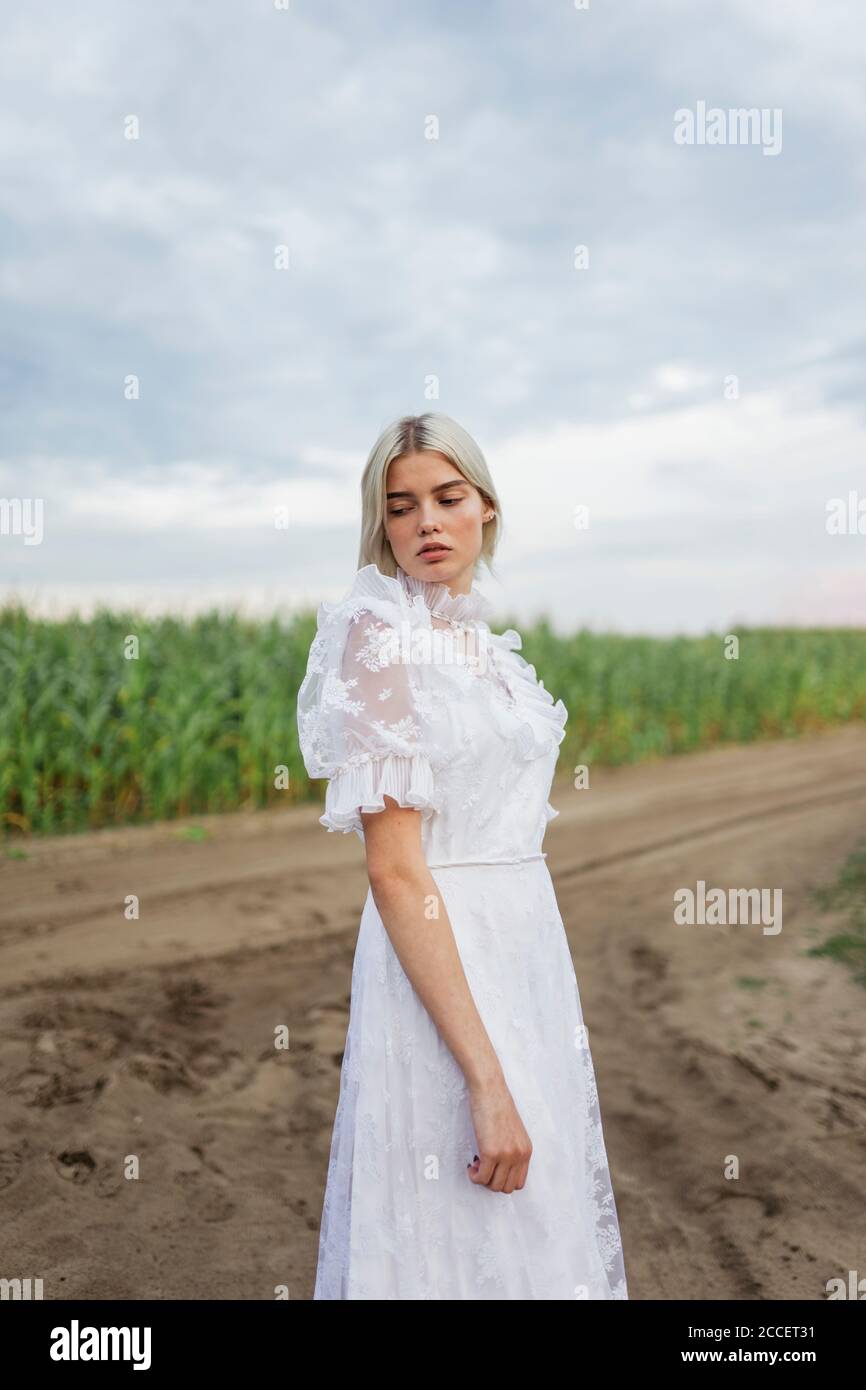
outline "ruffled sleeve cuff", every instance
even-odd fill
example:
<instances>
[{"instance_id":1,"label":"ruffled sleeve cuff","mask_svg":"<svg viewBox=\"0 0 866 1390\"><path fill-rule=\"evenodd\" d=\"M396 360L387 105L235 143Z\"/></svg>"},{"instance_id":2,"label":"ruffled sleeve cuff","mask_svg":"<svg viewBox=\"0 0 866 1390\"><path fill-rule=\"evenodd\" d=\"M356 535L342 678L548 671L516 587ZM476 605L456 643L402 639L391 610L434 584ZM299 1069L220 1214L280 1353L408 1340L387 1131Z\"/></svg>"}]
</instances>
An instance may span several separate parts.
<instances>
[{"instance_id":1,"label":"ruffled sleeve cuff","mask_svg":"<svg viewBox=\"0 0 866 1390\"><path fill-rule=\"evenodd\" d=\"M328 781L324 814L318 819L327 830L347 833L353 830L363 839L363 827L359 813L385 810L385 795L391 797L401 806L419 810L424 821L441 809L437 797L433 772L428 758L422 754L412 755L390 754L341 769Z\"/></svg>"}]
</instances>

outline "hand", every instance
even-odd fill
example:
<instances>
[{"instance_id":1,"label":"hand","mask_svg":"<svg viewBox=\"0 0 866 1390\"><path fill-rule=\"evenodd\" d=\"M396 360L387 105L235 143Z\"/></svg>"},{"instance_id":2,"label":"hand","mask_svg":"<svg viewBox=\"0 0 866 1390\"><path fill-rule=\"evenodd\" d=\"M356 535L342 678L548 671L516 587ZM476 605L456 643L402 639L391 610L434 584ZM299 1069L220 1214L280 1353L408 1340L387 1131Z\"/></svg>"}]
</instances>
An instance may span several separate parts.
<instances>
[{"instance_id":1,"label":"hand","mask_svg":"<svg viewBox=\"0 0 866 1390\"><path fill-rule=\"evenodd\" d=\"M509 1194L524 1187L532 1151L532 1144L505 1081L501 1080L469 1091L470 1108L479 1151L478 1159L467 1167L470 1181L488 1187L492 1190Z\"/></svg>"}]
</instances>

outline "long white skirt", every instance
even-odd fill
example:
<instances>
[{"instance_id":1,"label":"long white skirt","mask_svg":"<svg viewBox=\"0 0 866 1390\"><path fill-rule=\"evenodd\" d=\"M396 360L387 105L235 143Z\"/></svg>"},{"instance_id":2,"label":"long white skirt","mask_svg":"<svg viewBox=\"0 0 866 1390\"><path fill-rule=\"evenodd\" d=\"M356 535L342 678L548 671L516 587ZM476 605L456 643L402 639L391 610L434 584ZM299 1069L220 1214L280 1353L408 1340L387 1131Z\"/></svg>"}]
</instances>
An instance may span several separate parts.
<instances>
[{"instance_id":1,"label":"long white skirt","mask_svg":"<svg viewBox=\"0 0 866 1390\"><path fill-rule=\"evenodd\" d=\"M466 1170L477 1151L464 1075L401 967L370 892L365 903L353 965L351 1007L323 1208L314 1299L451 1300L502 1299L624 1299L628 1298L619 1226L608 1167L594 1071L572 959L546 861L539 859L513 864L430 867L450 919L469 985L533 1147L526 1185L509 1195L472 1183Z\"/></svg>"}]
</instances>

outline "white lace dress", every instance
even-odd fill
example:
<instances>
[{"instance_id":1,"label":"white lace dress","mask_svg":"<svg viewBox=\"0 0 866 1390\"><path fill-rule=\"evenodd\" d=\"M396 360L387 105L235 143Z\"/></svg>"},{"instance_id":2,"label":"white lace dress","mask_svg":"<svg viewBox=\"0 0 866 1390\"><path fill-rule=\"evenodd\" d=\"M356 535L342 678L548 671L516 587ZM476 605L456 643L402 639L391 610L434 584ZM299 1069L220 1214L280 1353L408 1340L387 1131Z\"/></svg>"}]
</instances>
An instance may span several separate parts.
<instances>
[{"instance_id":1,"label":"white lace dress","mask_svg":"<svg viewBox=\"0 0 866 1390\"><path fill-rule=\"evenodd\" d=\"M470 1181L466 1166L478 1153L464 1075L403 970L368 890L353 965L350 1013L322 1216L314 1299L627 1299L627 1289L617 1214L607 1161L594 1072L573 965L542 845L546 824L557 814L547 801L567 715L518 652L522 642L514 629L497 636L488 627L489 606L479 589L454 598L443 583L388 576L368 564L342 602L322 604L298 703L300 745L309 776L329 779L322 824L332 831L364 833L359 811L383 810L385 794L420 811L423 851L451 923L470 988L533 1146L525 1187L508 1195Z\"/></svg>"}]
</instances>

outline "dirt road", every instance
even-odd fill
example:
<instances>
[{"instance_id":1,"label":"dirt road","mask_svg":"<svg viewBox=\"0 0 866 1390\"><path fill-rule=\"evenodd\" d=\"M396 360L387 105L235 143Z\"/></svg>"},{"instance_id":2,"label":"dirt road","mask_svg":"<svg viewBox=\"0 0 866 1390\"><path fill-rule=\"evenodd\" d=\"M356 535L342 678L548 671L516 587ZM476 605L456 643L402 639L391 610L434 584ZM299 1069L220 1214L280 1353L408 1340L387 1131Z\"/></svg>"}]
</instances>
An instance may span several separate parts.
<instances>
[{"instance_id":1,"label":"dirt road","mask_svg":"<svg viewBox=\"0 0 866 1390\"><path fill-rule=\"evenodd\" d=\"M185 839L181 823L34 842L28 860L0 859L0 1219L4 1233L0 1277L42 1277L45 1298L271 1298L282 1284L294 1300L311 1297L321 1202L346 1023L354 939L367 884L357 837L328 835L309 808L196 820L209 838ZM812 903L809 890L832 879L866 834L866 726L852 727L806 740L739 747L631 768L594 771L590 791L558 780L551 799L560 812L544 842L575 963L595 1066L632 1299L823 1299L827 1280L866 1270L863 1176L866 1158L866 995L840 963L807 955L835 926ZM759 924L676 926L672 895L701 881L710 887L783 889L783 930L770 935ZM280 1027L289 1029L289 1048L274 1047ZM139 916L124 915L130 894L139 902ZM733 1155L740 1177L724 1178Z\"/></svg>"}]
</instances>

